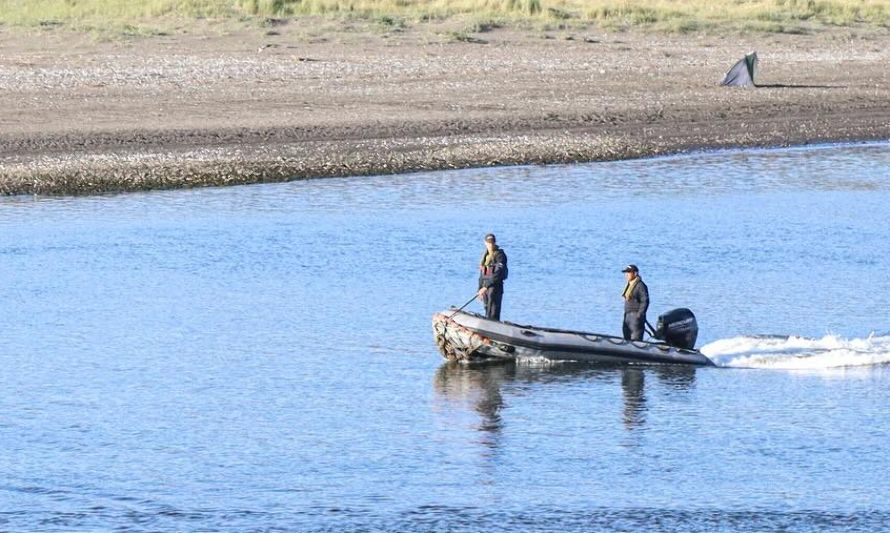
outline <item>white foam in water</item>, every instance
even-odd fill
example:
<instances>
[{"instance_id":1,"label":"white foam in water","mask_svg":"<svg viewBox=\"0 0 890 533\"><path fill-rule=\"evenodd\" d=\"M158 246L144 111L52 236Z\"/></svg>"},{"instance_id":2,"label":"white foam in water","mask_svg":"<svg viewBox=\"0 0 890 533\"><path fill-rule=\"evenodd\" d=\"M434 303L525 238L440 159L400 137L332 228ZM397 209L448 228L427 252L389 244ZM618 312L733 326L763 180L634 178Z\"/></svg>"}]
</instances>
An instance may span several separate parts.
<instances>
[{"instance_id":1,"label":"white foam in water","mask_svg":"<svg viewBox=\"0 0 890 533\"><path fill-rule=\"evenodd\" d=\"M819 339L814 339L792 336L746 336L723 339L705 345L700 350L719 366L726 367L788 369L820 369L871 366L890 363L890 335L877 336L873 334L866 338L845 339L838 336L829 334Z\"/></svg>"},{"instance_id":2,"label":"white foam in water","mask_svg":"<svg viewBox=\"0 0 890 533\"><path fill-rule=\"evenodd\" d=\"M546 368L555 367L560 365L576 363L578 361L566 360L554 360L540 356L524 356L515 358L515 364L525 366L532 368Z\"/></svg>"}]
</instances>

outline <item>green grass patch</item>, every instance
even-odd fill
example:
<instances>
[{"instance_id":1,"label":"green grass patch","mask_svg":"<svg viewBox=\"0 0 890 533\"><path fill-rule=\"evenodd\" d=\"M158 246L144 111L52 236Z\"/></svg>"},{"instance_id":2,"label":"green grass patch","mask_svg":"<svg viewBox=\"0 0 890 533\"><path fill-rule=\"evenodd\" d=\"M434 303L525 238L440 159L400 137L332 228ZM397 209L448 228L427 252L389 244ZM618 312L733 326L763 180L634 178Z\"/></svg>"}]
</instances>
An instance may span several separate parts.
<instances>
[{"instance_id":1,"label":"green grass patch","mask_svg":"<svg viewBox=\"0 0 890 533\"><path fill-rule=\"evenodd\" d=\"M197 20L258 26L268 19L296 19L307 16L372 22L397 31L412 25L458 20L497 21L497 25L531 27L600 26L618 28L638 28L685 33L699 31L718 26L743 31L774 31L806 24L810 27L863 25L890 28L890 4L885 0L138 0L0 0L0 23L7 26L40 27L63 26L70 29L144 34L168 31Z\"/></svg>"}]
</instances>

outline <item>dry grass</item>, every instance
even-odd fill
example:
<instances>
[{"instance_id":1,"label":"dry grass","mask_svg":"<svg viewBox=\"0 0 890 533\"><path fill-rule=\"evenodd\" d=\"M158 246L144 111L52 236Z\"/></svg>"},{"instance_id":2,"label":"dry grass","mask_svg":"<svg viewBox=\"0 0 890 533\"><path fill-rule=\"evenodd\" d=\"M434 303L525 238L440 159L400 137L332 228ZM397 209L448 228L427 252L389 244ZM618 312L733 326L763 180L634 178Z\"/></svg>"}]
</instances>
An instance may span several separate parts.
<instances>
[{"instance_id":1,"label":"dry grass","mask_svg":"<svg viewBox=\"0 0 890 533\"><path fill-rule=\"evenodd\" d=\"M314 16L335 19L391 21L397 26L456 19L475 21L492 21L497 25L543 27L568 27L593 25L612 28L637 28L676 32L690 32L719 27L743 31L799 31L803 28L863 25L890 29L890 4L885 0L143 0L136 2L129 0L0 0L0 24L28 27L62 25L75 30L143 34L177 30L199 20L208 20L214 23L258 24L270 18L282 19Z\"/></svg>"}]
</instances>

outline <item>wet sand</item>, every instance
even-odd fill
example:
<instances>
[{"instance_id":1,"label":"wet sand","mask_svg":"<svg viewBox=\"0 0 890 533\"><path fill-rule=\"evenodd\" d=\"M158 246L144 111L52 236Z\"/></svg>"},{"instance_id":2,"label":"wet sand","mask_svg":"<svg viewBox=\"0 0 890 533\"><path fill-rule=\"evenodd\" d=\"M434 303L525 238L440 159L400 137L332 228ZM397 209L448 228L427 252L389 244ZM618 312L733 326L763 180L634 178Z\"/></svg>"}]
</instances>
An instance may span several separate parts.
<instances>
[{"instance_id":1,"label":"wet sand","mask_svg":"<svg viewBox=\"0 0 890 533\"><path fill-rule=\"evenodd\" d=\"M475 43L420 27L386 35L367 30L337 33L314 32L289 23L270 32L244 31L222 36L196 35L161 36L125 42L96 42L87 37L56 30L28 34L0 30L0 190L4 194L74 194L265 182L333 176L364 175L480 166L608 160L713 148L776 146L842 141L890 139L890 31L841 29L810 35L763 34L738 37L603 32L596 30L554 32L499 30L475 35ZM758 89L730 89L717 84L732 63L753 49L759 54Z\"/></svg>"}]
</instances>

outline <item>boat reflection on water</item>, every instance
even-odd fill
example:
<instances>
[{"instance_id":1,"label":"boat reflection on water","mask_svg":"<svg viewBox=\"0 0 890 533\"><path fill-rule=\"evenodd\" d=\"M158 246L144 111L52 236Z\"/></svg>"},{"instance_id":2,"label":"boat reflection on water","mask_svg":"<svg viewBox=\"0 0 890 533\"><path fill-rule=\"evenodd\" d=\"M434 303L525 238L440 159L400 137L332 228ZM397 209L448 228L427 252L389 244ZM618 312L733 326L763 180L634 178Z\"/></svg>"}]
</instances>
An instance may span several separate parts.
<instances>
[{"instance_id":1,"label":"boat reflection on water","mask_svg":"<svg viewBox=\"0 0 890 533\"><path fill-rule=\"evenodd\" d=\"M504 425L500 412L505 405L504 388L508 389L507 395L528 389L530 385L541 385L583 381L598 381L613 384L619 376L623 400L622 421L628 431L645 426L647 410L646 385L647 376L654 376L663 387L678 391L688 390L694 387L696 368L688 365L664 365L642 366L614 365L595 365L580 363L563 363L555 365L537 365L511 363L470 365L457 363L445 363L437 370L434 380L436 392L445 399L466 402L481 416L480 431L499 432Z\"/></svg>"},{"instance_id":2,"label":"boat reflection on water","mask_svg":"<svg viewBox=\"0 0 890 533\"><path fill-rule=\"evenodd\" d=\"M497 440L503 427L503 422L500 412L504 404L501 388L503 383L515 380L516 364L480 365L468 365L452 362L442 364L436 373L434 381L436 391L441 397L453 401L465 402L471 405L481 418L478 428L481 432L489 434L484 443L491 448L497 447Z\"/></svg>"},{"instance_id":3,"label":"boat reflection on water","mask_svg":"<svg viewBox=\"0 0 890 533\"><path fill-rule=\"evenodd\" d=\"M623 421L626 428L633 429L645 425L646 406L645 387L645 375L642 369L636 368L626 368L621 370L621 385L624 401L623 406Z\"/></svg>"},{"instance_id":4,"label":"boat reflection on water","mask_svg":"<svg viewBox=\"0 0 890 533\"><path fill-rule=\"evenodd\" d=\"M694 387L695 381L696 368L687 366L675 365L659 365L650 367L626 366L615 370L621 372L621 386L623 397L623 421L626 428L630 430L644 426L648 410L645 384L647 375L656 377L661 386L677 391L688 391Z\"/></svg>"}]
</instances>

